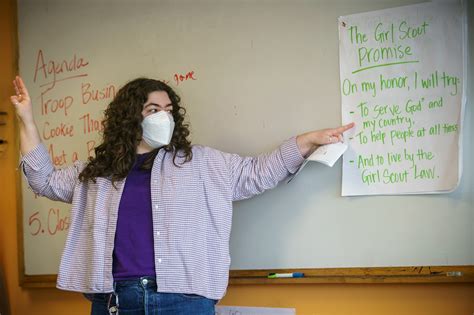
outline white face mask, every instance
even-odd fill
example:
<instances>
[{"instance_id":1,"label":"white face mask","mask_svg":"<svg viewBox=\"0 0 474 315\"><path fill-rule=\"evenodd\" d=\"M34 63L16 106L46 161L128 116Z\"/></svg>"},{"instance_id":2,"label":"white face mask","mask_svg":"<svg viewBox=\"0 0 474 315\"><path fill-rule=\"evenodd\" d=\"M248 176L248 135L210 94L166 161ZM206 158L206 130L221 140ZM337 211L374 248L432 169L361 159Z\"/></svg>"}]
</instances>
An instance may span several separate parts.
<instances>
[{"instance_id":1,"label":"white face mask","mask_svg":"<svg viewBox=\"0 0 474 315\"><path fill-rule=\"evenodd\" d=\"M171 140L175 124L174 123L173 116L169 113L165 111L160 111L144 118L141 125L142 125L143 134L142 136L144 141L153 149L168 145Z\"/></svg>"}]
</instances>

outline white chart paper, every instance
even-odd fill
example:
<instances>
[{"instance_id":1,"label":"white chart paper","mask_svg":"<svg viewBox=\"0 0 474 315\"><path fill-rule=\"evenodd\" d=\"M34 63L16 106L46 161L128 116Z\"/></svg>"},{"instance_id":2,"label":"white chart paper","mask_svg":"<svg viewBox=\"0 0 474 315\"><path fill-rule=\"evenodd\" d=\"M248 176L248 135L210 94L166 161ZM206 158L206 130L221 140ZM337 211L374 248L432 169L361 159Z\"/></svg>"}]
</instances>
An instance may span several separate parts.
<instances>
[{"instance_id":1,"label":"white chart paper","mask_svg":"<svg viewBox=\"0 0 474 315\"><path fill-rule=\"evenodd\" d=\"M464 76L463 16L461 7L454 4L444 5L428 3L347 16L339 17L340 65L341 99L343 123L355 122L357 126L345 135L349 148L343 157L343 169L342 196L359 195L428 193L450 192L457 187L461 172L461 125L464 100Z\"/></svg>"}]
</instances>

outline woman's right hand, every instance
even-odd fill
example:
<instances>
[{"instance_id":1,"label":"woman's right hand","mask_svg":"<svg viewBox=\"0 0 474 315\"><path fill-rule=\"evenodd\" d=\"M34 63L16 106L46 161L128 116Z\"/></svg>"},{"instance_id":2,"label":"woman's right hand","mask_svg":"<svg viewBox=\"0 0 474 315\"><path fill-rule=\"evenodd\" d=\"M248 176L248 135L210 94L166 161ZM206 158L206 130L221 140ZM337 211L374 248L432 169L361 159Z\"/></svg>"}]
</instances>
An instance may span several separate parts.
<instances>
[{"instance_id":1,"label":"woman's right hand","mask_svg":"<svg viewBox=\"0 0 474 315\"><path fill-rule=\"evenodd\" d=\"M17 76L13 82L16 94L10 97L12 104L15 106L16 112L20 122L19 126L20 142L20 149L22 154L25 155L36 147L41 141L34 119L31 99L27 89L21 77Z\"/></svg>"},{"instance_id":2,"label":"woman's right hand","mask_svg":"<svg viewBox=\"0 0 474 315\"><path fill-rule=\"evenodd\" d=\"M13 82L16 94L10 97L12 103L15 107L16 113L18 117L22 123L27 124L34 123L34 119L33 115L32 104L28 91L23 81L20 76L16 76L15 80Z\"/></svg>"}]
</instances>

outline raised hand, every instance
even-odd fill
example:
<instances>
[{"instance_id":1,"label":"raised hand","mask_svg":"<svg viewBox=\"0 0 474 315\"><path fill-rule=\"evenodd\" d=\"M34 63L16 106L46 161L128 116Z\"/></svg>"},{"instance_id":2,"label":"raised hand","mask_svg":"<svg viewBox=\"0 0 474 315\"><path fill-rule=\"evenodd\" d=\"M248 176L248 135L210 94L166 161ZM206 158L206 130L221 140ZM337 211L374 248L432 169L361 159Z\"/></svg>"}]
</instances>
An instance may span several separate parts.
<instances>
[{"instance_id":1,"label":"raised hand","mask_svg":"<svg viewBox=\"0 0 474 315\"><path fill-rule=\"evenodd\" d=\"M21 77L17 76L13 82L14 87L16 94L11 96L10 99L12 103L15 107L16 113L21 122L27 124L34 123L32 104L28 91Z\"/></svg>"},{"instance_id":2,"label":"raised hand","mask_svg":"<svg viewBox=\"0 0 474 315\"><path fill-rule=\"evenodd\" d=\"M21 77L17 76L13 82L16 95L12 95L10 99L16 110L16 113L19 119L20 147L22 154L25 154L34 149L41 141L33 116L32 103L27 89Z\"/></svg>"}]
</instances>

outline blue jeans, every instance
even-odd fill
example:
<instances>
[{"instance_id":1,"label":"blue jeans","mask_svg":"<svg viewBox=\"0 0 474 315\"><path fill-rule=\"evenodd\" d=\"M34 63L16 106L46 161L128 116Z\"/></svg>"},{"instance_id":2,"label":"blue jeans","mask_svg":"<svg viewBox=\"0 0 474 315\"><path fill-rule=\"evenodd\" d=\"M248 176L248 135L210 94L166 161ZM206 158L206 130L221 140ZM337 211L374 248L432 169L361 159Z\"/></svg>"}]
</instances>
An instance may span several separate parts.
<instances>
[{"instance_id":1,"label":"blue jeans","mask_svg":"<svg viewBox=\"0 0 474 315\"><path fill-rule=\"evenodd\" d=\"M169 293L160 293L156 291L157 289L155 279L151 277L142 277L137 279L120 281L115 282L115 292L118 302L118 315L180 315L215 315L215 308L216 300L209 299L202 296L191 294ZM116 298L111 294L85 294L86 298L92 301L91 315L109 315L109 307L115 304Z\"/></svg>"}]
</instances>

